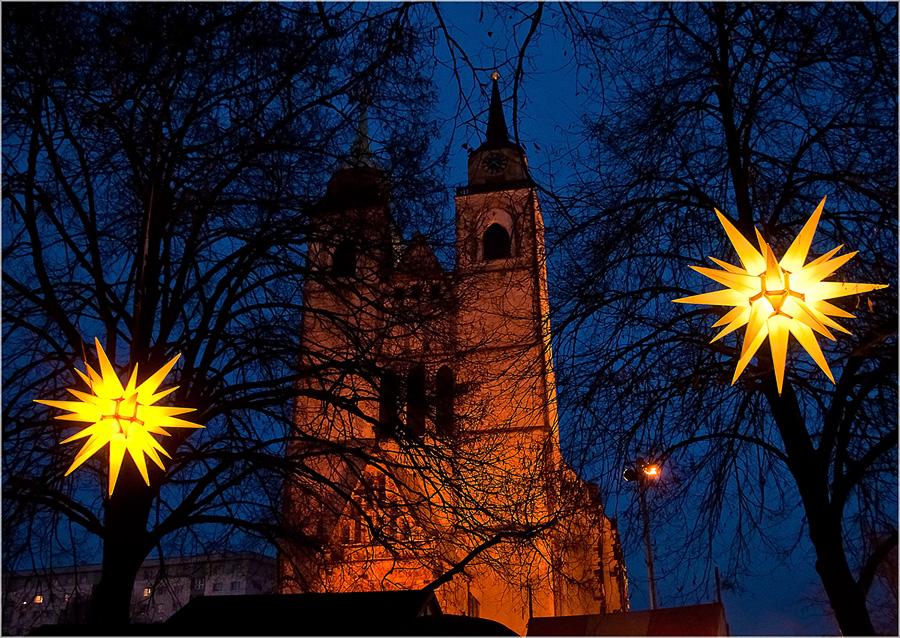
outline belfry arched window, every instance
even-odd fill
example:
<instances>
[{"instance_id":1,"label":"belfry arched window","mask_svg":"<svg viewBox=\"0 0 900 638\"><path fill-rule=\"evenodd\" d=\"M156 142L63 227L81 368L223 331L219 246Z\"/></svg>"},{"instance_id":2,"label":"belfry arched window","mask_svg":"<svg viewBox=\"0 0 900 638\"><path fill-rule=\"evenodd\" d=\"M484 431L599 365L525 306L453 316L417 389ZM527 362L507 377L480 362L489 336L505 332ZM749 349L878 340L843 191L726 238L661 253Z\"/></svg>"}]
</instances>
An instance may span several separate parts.
<instances>
[{"instance_id":1,"label":"belfry arched window","mask_svg":"<svg viewBox=\"0 0 900 638\"><path fill-rule=\"evenodd\" d=\"M443 435L447 435L452 433L454 425L455 376L453 370L448 366L443 366L438 371L436 375L435 386L435 424L438 432Z\"/></svg>"},{"instance_id":2,"label":"belfry arched window","mask_svg":"<svg viewBox=\"0 0 900 638\"><path fill-rule=\"evenodd\" d=\"M427 411L426 374L423 366L417 365L410 370L407 377L407 425L410 431L416 433L423 433L425 429L425 423Z\"/></svg>"},{"instance_id":3,"label":"belfry arched window","mask_svg":"<svg viewBox=\"0 0 900 638\"><path fill-rule=\"evenodd\" d=\"M399 381L398 376L393 370L386 370L381 375L379 393L379 418L380 432L386 434L392 434L396 428L398 408L399 390Z\"/></svg>"},{"instance_id":4,"label":"belfry arched window","mask_svg":"<svg viewBox=\"0 0 900 638\"><path fill-rule=\"evenodd\" d=\"M347 278L355 276L357 263L357 251L354 242L350 240L345 240L338 245L334 252L332 262L332 275L336 277L345 277Z\"/></svg>"},{"instance_id":5,"label":"belfry arched window","mask_svg":"<svg viewBox=\"0 0 900 638\"><path fill-rule=\"evenodd\" d=\"M483 237L483 253L485 261L489 261L503 259L510 257L510 236L506 229L498 223L493 223L486 230Z\"/></svg>"}]
</instances>

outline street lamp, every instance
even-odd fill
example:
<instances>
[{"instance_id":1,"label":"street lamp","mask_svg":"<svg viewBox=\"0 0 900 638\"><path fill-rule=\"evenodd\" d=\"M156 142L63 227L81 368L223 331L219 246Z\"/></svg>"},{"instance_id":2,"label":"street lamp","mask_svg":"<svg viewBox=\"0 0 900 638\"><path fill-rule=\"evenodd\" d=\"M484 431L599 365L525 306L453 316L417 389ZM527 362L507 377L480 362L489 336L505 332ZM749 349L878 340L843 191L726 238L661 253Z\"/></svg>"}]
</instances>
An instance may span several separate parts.
<instances>
[{"instance_id":1,"label":"street lamp","mask_svg":"<svg viewBox=\"0 0 900 638\"><path fill-rule=\"evenodd\" d=\"M661 474L660 466L656 463L648 462L639 456L632 465L625 468L623 472L623 479L630 482L634 480L638 484L639 501L643 523L643 532L645 548L645 557L648 574L648 584L651 609L656 609L658 605L658 599L653 561L649 522L649 516L646 498L646 492L648 485L660 478Z\"/></svg>"}]
</instances>

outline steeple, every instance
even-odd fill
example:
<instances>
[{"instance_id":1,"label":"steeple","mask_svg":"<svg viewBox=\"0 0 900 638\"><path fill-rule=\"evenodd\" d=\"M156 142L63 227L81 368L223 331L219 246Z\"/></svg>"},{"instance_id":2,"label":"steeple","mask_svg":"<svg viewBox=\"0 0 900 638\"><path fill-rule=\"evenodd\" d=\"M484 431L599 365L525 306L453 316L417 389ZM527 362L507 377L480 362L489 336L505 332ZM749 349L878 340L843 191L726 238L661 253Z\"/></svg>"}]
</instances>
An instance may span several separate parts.
<instances>
[{"instance_id":1,"label":"steeple","mask_svg":"<svg viewBox=\"0 0 900 638\"><path fill-rule=\"evenodd\" d=\"M368 104L368 100L366 96L362 96L360 100L357 121L357 130L355 139L350 151L349 157L341 162L340 168L359 167L378 168L374 155L371 150L371 140L369 134L369 128L367 112Z\"/></svg>"},{"instance_id":2,"label":"steeple","mask_svg":"<svg viewBox=\"0 0 900 638\"><path fill-rule=\"evenodd\" d=\"M504 144L509 142L509 137L502 106L498 83L499 75L496 71L492 74L492 91L487 128L486 138L486 142L490 144Z\"/></svg>"},{"instance_id":3,"label":"steeple","mask_svg":"<svg viewBox=\"0 0 900 638\"><path fill-rule=\"evenodd\" d=\"M495 71L492 76L491 98L488 113L488 120L485 141L477 148L470 152L468 160L468 188L481 190L502 189L513 183L517 184L528 180L527 169L527 159L522 148L510 139L502 104L498 82L499 74Z\"/></svg>"},{"instance_id":4,"label":"steeple","mask_svg":"<svg viewBox=\"0 0 900 638\"><path fill-rule=\"evenodd\" d=\"M332 207L364 206L369 205L384 205L388 202L389 190L385 174L372 152L367 111L370 99L365 92L358 97L358 106L355 138L347 157L340 160L335 171L327 183L326 198L328 205Z\"/></svg>"}]
</instances>

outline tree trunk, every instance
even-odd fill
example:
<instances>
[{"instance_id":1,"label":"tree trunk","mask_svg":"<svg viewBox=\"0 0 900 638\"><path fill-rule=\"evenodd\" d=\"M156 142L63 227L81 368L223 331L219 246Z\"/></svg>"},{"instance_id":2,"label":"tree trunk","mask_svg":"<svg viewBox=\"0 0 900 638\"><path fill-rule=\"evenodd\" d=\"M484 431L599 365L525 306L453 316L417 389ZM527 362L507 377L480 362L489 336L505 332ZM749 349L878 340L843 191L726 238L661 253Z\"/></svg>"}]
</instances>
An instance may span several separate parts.
<instances>
[{"instance_id":1,"label":"tree trunk","mask_svg":"<svg viewBox=\"0 0 900 638\"><path fill-rule=\"evenodd\" d=\"M866 605L866 596L863 589L854 577L846 560L841 530L840 517L818 515L814 518L807 507L807 516L810 527L810 537L815 548L817 557L815 565L829 599L840 629L843 635L874 635L875 633Z\"/></svg>"},{"instance_id":2,"label":"tree trunk","mask_svg":"<svg viewBox=\"0 0 900 638\"><path fill-rule=\"evenodd\" d=\"M132 593L138 570L151 549L146 527L153 498L153 490L145 485L133 465L125 461L114 494L105 502L104 535L101 580L94 588L89 611L89 624L113 628L130 624Z\"/></svg>"},{"instance_id":3,"label":"tree trunk","mask_svg":"<svg viewBox=\"0 0 900 638\"><path fill-rule=\"evenodd\" d=\"M843 635L874 635L874 629L867 609L865 592L853 576L846 558L841 522L843 508L830 500L828 459L821 457L811 440L792 386L786 382L782 394L778 395L773 372L764 381L765 393L783 441L789 469L797 484L809 527L809 535L816 553L816 567L841 631ZM761 359L767 358L763 352Z\"/></svg>"}]
</instances>

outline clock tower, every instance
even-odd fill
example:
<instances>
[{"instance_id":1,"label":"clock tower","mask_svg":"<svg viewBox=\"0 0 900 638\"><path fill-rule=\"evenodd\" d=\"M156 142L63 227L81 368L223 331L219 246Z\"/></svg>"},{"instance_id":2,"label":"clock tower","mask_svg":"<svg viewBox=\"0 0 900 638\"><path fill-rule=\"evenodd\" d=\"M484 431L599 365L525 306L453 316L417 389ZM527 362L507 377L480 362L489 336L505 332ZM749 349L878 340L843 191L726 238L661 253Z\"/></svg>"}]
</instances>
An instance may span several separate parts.
<instances>
[{"instance_id":1,"label":"clock tower","mask_svg":"<svg viewBox=\"0 0 900 638\"><path fill-rule=\"evenodd\" d=\"M494 74L485 141L469 153L467 183L455 189L456 263L452 269L439 262L424 236L404 241L392 220L388 182L370 152L364 108L351 158L337 169L316 209L315 238L307 247L312 270L304 289L301 366L315 372L301 382L295 409L297 432L307 439L287 452L303 460L313 481L300 477L285 489L285 519L304 541L282 552L280 563L281 590L339 592L432 589L444 613L492 618L524 636L529 618L627 610L627 587L615 523L606 517L597 493L568 467L561 455L550 334L543 219L523 148L510 139Z\"/></svg>"}]
</instances>

